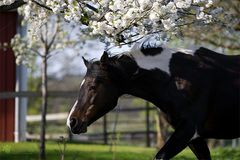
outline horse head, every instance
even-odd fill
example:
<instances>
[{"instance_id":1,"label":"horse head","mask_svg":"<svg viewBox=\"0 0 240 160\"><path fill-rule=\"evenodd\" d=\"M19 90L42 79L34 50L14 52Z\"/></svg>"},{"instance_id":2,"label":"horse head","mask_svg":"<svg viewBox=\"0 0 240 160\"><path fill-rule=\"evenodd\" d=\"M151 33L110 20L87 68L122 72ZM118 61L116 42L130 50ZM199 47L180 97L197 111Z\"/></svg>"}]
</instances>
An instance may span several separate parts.
<instances>
[{"instance_id":1,"label":"horse head","mask_svg":"<svg viewBox=\"0 0 240 160\"><path fill-rule=\"evenodd\" d=\"M73 133L76 134L87 132L87 128L88 126L114 108L117 104L118 99L123 93L122 87L133 72L137 70L137 65L135 61L131 57L126 55L109 57L108 53L104 52L99 61L88 61L83 57L84 64L87 68L86 74L80 86L78 98L72 108L70 112L67 120L67 124Z\"/></svg>"}]
</instances>

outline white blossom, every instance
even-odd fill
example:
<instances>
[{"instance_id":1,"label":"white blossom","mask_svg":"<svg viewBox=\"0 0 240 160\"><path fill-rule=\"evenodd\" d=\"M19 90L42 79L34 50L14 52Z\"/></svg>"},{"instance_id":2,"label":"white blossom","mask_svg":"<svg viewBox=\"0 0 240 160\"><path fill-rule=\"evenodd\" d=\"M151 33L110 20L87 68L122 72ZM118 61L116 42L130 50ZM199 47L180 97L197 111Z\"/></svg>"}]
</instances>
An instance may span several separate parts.
<instances>
[{"instance_id":1,"label":"white blossom","mask_svg":"<svg viewBox=\"0 0 240 160\"><path fill-rule=\"evenodd\" d=\"M24 15L26 19L30 18L31 12L31 8L30 4L28 5L26 5L24 11Z\"/></svg>"},{"instance_id":2,"label":"white blossom","mask_svg":"<svg viewBox=\"0 0 240 160\"><path fill-rule=\"evenodd\" d=\"M73 40L68 38L69 34L66 34L65 29L66 25L67 25L63 20L63 18L60 18L56 16L50 16L52 17L48 17L47 25L46 23L45 25L40 27L38 34L40 35L41 33L41 36L32 36L32 32L27 32L27 34L23 37L20 36L20 34L16 34L11 40L11 45L15 55L17 64L23 64L27 66L28 67L32 67L32 65L35 60L36 56L41 55L43 55L44 47L44 46L48 45L48 55L51 54L56 51L60 51L66 48L66 47L73 46L77 41L78 43L79 39ZM28 23L28 28L32 28L35 24L31 23L29 25ZM49 42L49 41L52 41L51 46Z\"/></svg>"},{"instance_id":3,"label":"white blossom","mask_svg":"<svg viewBox=\"0 0 240 160\"><path fill-rule=\"evenodd\" d=\"M98 1L100 5L101 4L104 8L105 7L109 4L110 0L100 0Z\"/></svg>"},{"instance_id":4,"label":"white blossom","mask_svg":"<svg viewBox=\"0 0 240 160\"><path fill-rule=\"evenodd\" d=\"M138 34L143 36L155 32L161 29L161 32L166 32L176 34L172 31L176 31L178 27L189 21L189 13L191 13L193 22L211 23L219 17L224 17L219 14L223 13L222 9L214 7L215 0L175 0L171 1L161 0L96 0L92 1L88 0L81 1L77 0L37 0L41 3L52 9L50 13L47 9L43 9L30 0L25 0L27 4L18 9L20 14L23 15L25 20L33 26L30 32L33 37L38 35L39 29L45 24L48 17L52 14L56 14L60 15L70 22L88 24L92 35L97 34L111 39L118 36L119 34L124 36L124 39L129 39L134 35ZM15 0L0 0L0 6L12 4ZM96 10L89 8L90 4Z\"/></svg>"},{"instance_id":5,"label":"white blossom","mask_svg":"<svg viewBox=\"0 0 240 160\"><path fill-rule=\"evenodd\" d=\"M213 0L208 0L208 1L205 6L208 8L212 6L213 4Z\"/></svg>"},{"instance_id":6,"label":"white blossom","mask_svg":"<svg viewBox=\"0 0 240 160\"><path fill-rule=\"evenodd\" d=\"M138 2L140 6L140 10L143 11L148 8L152 6L152 1L150 0L138 0Z\"/></svg>"},{"instance_id":7,"label":"white blossom","mask_svg":"<svg viewBox=\"0 0 240 160\"><path fill-rule=\"evenodd\" d=\"M205 15L204 12L198 12L200 13L196 15L196 18L199 19L204 19Z\"/></svg>"},{"instance_id":8,"label":"white blossom","mask_svg":"<svg viewBox=\"0 0 240 160\"><path fill-rule=\"evenodd\" d=\"M114 11L117 11L122 9L123 7L124 9L124 4L125 4L127 3L123 0L117 0L113 1L113 4L109 6L110 9Z\"/></svg>"},{"instance_id":9,"label":"white blossom","mask_svg":"<svg viewBox=\"0 0 240 160\"><path fill-rule=\"evenodd\" d=\"M180 8L189 8L191 6L192 2L192 0L176 0L174 1L177 7Z\"/></svg>"},{"instance_id":10,"label":"white blossom","mask_svg":"<svg viewBox=\"0 0 240 160\"><path fill-rule=\"evenodd\" d=\"M174 19L170 18L167 19L163 19L162 21L163 25L166 30L169 30L177 24L174 22Z\"/></svg>"},{"instance_id":11,"label":"white blossom","mask_svg":"<svg viewBox=\"0 0 240 160\"><path fill-rule=\"evenodd\" d=\"M155 10L159 10L161 5L159 2L154 2L152 6L152 9Z\"/></svg>"},{"instance_id":12,"label":"white blossom","mask_svg":"<svg viewBox=\"0 0 240 160\"><path fill-rule=\"evenodd\" d=\"M9 5L15 2L15 0L1 0L0 2L0 6L3 5Z\"/></svg>"},{"instance_id":13,"label":"white blossom","mask_svg":"<svg viewBox=\"0 0 240 160\"><path fill-rule=\"evenodd\" d=\"M166 10L171 13L176 13L177 11L177 10L176 6L174 2L169 2L166 6Z\"/></svg>"},{"instance_id":14,"label":"white blossom","mask_svg":"<svg viewBox=\"0 0 240 160\"><path fill-rule=\"evenodd\" d=\"M138 13L138 10L134 8L130 8L124 16L123 18L126 19L135 19Z\"/></svg>"},{"instance_id":15,"label":"white blossom","mask_svg":"<svg viewBox=\"0 0 240 160\"><path fill-rule=\"evenodd\" d=\"M212 17L213 19L212 15L205 14L203 11L201 11L196 15L196 19L199 20L203 20L205 24L206 23L211 23L212 21Z\"/></svg>"},{"instance_id":16,"label":"white blossom","mask_svg":"<svg viewBox=\"0 0 240 160\"><path fill-rule=\"evenodd\" d=\"M201 2L201 0L193 0L193 4L197 4Z\"/></svg>"},{"instance_id":17,"label":"white blossom","mask_svg":"<svg viewBox=\"0 0 240 160\"><path fill-rule=\"evenodd\" d=\"M154 21L158 21L159 19L159 15L154 11L150 13L149 18L150 20Z\"/></svg>"},{"instance_id":18,"label":"white blossom","mask_svg":"<svg viewBox=\"0 0 240 160\"><path fill-rule=\"evenodd\" d=\"M111 22L112 20L113 22L114 17L112 12L109 12L105 14L105 18L106 20Z\"/></svg>"},{"instance_id":19,"label":"white blossom","mask_svg":"<svg viewBox=\"0 0 240 160\"><path fill-rule=\"evenodd\" d=\"M118 28L120 28L121 30L122 26L121 23L122 25L122 21L119 19L115 21L114 20L113 27Z\"/></svg>"}]
</instances>

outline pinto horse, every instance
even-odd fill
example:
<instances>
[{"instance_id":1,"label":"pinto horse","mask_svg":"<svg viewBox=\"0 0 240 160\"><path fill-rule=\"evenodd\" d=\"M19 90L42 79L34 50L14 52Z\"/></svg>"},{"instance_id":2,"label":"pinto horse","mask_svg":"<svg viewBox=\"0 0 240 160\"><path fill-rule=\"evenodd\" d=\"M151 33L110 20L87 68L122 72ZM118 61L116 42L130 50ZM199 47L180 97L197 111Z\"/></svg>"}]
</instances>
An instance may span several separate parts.
<instances>
[{"instance_id":1,"label":"pinto horse","mask_svg":"<svg viewBox=\"0 0 240 160\"><path fill-rule=\"evenodd\" d=\"M175 130L164 146L160 150L156 155L155 159L170 159L183 150L187 145L191 149L198 159L202 159L207 160L211 159L210 152L205 140L206 138L227 139L232 139L240 136L240 108L239 103L240 81L240 56L227 56L219 54L204 48L201 48L191 54L187 54L182 52L176 52L162 57L168 57L169 66L162 66L163 69L152 66L156 56L161 56L168 52L162 48L154 48L150 49L142 49L140 54L123 54L109 57L108 53L104 52L100 60L94 61L89 61L83 58L84 63L87 68L86 74L81 84L78 98L75 103L70 112L67 120L67 124L75 135L86 132L88 126L114 108L117 104L118 98L124 94L128 94L139 97L151 102L163 112L167 121L172 125ZM143 59L150 59L150 63L142 63ZM157 60L156 65L166 61L166 58L162 61Z\"/></svg>"}]
</instances>

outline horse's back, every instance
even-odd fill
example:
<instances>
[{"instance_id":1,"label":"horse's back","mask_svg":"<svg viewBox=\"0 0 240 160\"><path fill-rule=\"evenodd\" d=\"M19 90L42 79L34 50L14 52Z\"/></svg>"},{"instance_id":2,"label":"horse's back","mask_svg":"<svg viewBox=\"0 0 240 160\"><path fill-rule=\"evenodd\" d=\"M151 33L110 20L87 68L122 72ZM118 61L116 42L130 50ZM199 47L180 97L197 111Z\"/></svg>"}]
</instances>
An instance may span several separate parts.
<instances>
[{"instance_id":1,"label":"horse's back","mask_svg":"<svg viewBox=\"0 0 240 160\"><path fill-rule=\"evenodd\" d=\"M221 68L222 70L226 70L226 71L240 74L240 55L226 55L220 54L218 53L203 47L200 47L199 49L194 52L194 55L198 57L203 61L209 65L213 65L213 66Z\"/></svg>"}]
</instances>

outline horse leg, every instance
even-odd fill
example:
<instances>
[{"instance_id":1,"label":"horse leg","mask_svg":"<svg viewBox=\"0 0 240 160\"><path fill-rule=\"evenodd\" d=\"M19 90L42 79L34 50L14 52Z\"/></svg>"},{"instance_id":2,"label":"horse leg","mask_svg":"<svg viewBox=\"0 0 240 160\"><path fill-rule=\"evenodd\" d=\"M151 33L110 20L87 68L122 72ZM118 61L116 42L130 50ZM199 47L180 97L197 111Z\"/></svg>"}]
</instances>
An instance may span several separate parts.
<instances>
[{"instance_id":1,"label":"horse leg","mask_svg":"<svg viewBox=\"0 0 240 160\"><path fill-rule=\"evenodd\" d=\"M180 124L182 125L179 125L166 143L160 150L157 154L155 158L155 160L159 160L162 159L167 160L173 157L180 152L189 145L188 144L188 143L193 136L195 131L194 130L194 125L187 122L183 123Z\"/></svg>"},{"instance_id":2,"label":"horse leg","mask_svg":"<svg viewBox=\"0 0 240 160\"><path fill-rule=\"evenodd\" d=\"M197 138L190 141L188 147L189 145L189 147L199 160L211 160L210 152L208 147L207 144L203 138L199 137L197 137Z\"/></svg>"}]
</instances>

